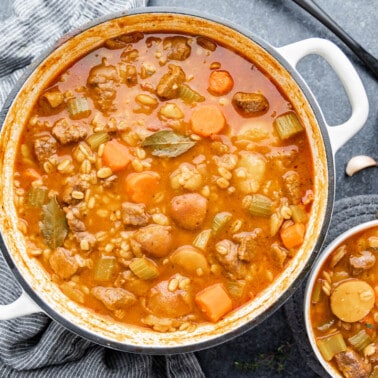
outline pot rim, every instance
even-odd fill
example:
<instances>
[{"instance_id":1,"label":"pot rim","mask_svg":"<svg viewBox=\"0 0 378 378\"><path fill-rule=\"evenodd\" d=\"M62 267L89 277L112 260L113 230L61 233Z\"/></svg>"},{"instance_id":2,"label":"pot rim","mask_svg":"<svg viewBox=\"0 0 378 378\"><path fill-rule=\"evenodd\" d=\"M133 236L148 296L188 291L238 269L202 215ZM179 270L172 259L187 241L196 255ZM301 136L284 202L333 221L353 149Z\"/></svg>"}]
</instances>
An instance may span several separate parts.
<instances>
[{"instance_id":1,"label":"pot rim","mask_svg":"<svg viewBox=\"0 0 378 378\"><path fill-rule=\"evenodd\" d=\"M202 341L184 345L173 346L169 345L157 346L138 346L105 338L75 324L49 306L31 287L25 278L21 274L13 260L4 240L2 233L0 231L0 248L6 262L20 285L30 297L51 319L56 321L71 331L95 343L118 350L137 353L158 354L168 354L192 352L212 347L223 343L241 335L264 321L282 306L298 288L302 283L320 250L325 239L329 226L333 208L335 184L334 160L330 140L322 112L314 96L304 80L293 66L271 45L243 27L222 18L210 15L206 13L179 7L147 7L145 8L135 8L131 10L112 13L98 18L67 33L51 46L43 52L30 64L14 86L7 98L0 113L0 125L1 129L15 99L25 83L33 73L53 51L70 39L91 28L114 19L142 14L165 14L182 15L202 19L206 21L214 22L233 30L251 40L258 45L283 66L288 72L303 93L312 111L322 137L326 160L325 166L328 174L328 184L327 202L319 234L311 252L302 270L295 279L291 282L274 303L260 314L250 321L230 330L223 334Z\"/></svg>"}]
</instances>

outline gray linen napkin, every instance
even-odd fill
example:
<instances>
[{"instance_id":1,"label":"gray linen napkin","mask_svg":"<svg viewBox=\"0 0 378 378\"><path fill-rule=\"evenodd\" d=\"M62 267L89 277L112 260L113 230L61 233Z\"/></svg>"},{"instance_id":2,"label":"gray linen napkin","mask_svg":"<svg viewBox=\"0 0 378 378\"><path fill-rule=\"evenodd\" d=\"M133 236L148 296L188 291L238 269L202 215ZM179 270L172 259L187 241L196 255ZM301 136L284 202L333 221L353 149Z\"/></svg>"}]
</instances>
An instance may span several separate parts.
<instances>
[{"instance_id":1,"label":"gray linen napkin","mask_svg":"<svg viewBox=\"0 0 378 378\"><path fill-rule=\"evenodd\" d=\"M359 224L376 219L378 219L378 195L362 195L349 198L345 198L340 200L335 203L334 210L328 234L324 244L323 249L333 240L342 233ZM287 302L284 307L287 319L300 352L309 367L317 374L321 377L329 377L317 360L313 352L306 333L303 312L303 302L306 280Z\"/></svg>"},{"instance_id":2,"label":"gray linen napkin","mask_svg":"<svg viewBox=\"0 0 378 378\"><path fill-rule=\"evenodd\" d=\"M203 377L204 375L194 353L166 356L152 356L119 352L98 346L70 332L43 314L38 314L0 322L0 377L152 377ZM10 17L0 23L0 108L4 103L5 99L30 62L45 49L49 47L65 33L97 17L114 12L147 5L148 0L48 0L14 0ZM0 305L14 301L21 292L20 288L0 254Z\"/></svg>"}]
</instances>

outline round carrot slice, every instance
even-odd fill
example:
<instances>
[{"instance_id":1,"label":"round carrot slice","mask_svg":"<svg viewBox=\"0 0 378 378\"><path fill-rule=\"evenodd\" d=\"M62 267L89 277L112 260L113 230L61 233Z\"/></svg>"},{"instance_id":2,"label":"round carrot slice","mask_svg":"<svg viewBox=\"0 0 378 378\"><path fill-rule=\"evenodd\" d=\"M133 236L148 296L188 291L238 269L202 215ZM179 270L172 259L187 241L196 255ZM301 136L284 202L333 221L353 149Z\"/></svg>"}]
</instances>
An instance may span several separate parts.
<instances>
[{"instance_id":1,"label":"round carrot slice","mask_svg":"<svg viewBox=\"0 0 378 378\"><path fill-rule=\"evenodd\" d=\"M220 70L216 71L211 72L209 79L209 92L213 94L214 95L219 96L224 95L228 93L232 90L234 83L234 82L231 75L230 75L228 71Z\"/></svg>"},{"instance_id":2,"label":"round carrot slice","mask_svg":"<svg viewBox=\"0 0 378 378\"><path fill-rule=\"evenodd\" d=\"M197 134L203 137L208 137L214 134L218 134L225 126L225 119L223 113L217 106L213 105L205 105L196 108L193 112L190 120L191 126L192 131Z\"/></svg>"},{"instance_id":3,"label":"round carrot slice","mask_svg":"<svg viewBox=\"0 0 378 378\"><path fill-rule=\"evenodd\" d=\"M375 299L374 289L366 282L358 279L352 279L341 282L333 291L330 298L331 309L334 315L335 315L341 320L345 322L355 322L362 319L370 312L374 305Z\"/></svg>"}]
</instances>

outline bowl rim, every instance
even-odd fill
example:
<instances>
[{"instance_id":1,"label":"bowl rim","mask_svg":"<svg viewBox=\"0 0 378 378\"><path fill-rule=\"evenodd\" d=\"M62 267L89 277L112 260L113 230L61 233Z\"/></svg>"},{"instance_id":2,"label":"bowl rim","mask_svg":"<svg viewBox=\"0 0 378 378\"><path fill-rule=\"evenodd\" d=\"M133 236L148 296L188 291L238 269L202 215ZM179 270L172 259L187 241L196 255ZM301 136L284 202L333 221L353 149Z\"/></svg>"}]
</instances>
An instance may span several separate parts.
<instances>
[{"instance_id":1,"label":"bowl rim","mask_svg":"<svg viewBox=\"0 0 378 378\"><path fill-rule=\"evenodd\" d=\"M223 18L215 16L202 12L179 7L147 7L145 8L135 8L131 10L112 13L95 19L67 33L37 57L21 76L7 97L0 114L0 123L2 127L12 105L23 85L49 55L68 40L91 28L115 19L130 16L149 14L175 14L197 18L207 21L214 22L233 30L253 41L277 61L290 75L305 97L314 115L322 140L326 160L324 165L328 175L327 203L324 207L324 216L319 234L307 259L303 268L296 278L289 284L276 301L252 320L215 337L209 337L202 341L183 345L145 346L140 346L108 339L98 335L70 321L63 315L51 308L33 289L17 268L8 249L3 236L0 231L0 248L5 260L18 282L30 297L43 311L48 316L73 332L95 343L118 350L138 353L157 354L168 354L192 352L212 347L223 343L243 334L268 318L283 305L300 286L321 249L327 233L331 218L333 208L335 188L335 180L334 159L329 136L321 109L311 91L296 69L283 57L277 49L247 29Z\"/></svg>"},{"instance_id":2,"label":"bowl rim","mask_svg":"<svg viewBox=\"0 0 378 378\"><path fill-rule=\"evenodd\" d=\"M317 346L309 315L310 313L309 309L311 305L311 295L314 284L320 270L331 253L342 243L349 238L361 232L374 227L378 227L378 219L374 219L366 222L361 223L348 229L335 238L330 243L320 254L314 263L308 277L305 288L304 295L304 303L303 310L305 323L306 333L312 349L317 359L326 371L333 376L337 376L342 377L342 375L328 362L322 356Z\"/></svg>"}]
</instances>

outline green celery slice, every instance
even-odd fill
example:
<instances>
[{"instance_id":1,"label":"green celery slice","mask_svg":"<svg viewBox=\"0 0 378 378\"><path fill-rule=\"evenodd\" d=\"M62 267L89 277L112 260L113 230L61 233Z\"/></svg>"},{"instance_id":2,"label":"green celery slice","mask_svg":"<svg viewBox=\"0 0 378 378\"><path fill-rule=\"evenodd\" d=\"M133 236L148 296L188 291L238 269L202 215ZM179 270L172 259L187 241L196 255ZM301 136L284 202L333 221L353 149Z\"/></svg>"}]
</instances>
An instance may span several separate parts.
<instances>
[{"instance_id":1,"label":"green celery slice","mask_svg":"<svg viewBox=\"0 0 378 378\"><path fill-rule=\"evenodd\" d=\"M293 112L289 112L279 116L275 119L273 123L276 130L281 140L285 140L290 138L295 135L304 131L304 129L295 113Z\"/></svg>"}]
</instances>

